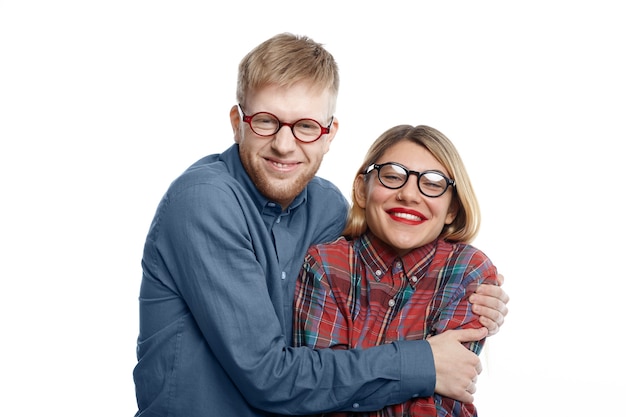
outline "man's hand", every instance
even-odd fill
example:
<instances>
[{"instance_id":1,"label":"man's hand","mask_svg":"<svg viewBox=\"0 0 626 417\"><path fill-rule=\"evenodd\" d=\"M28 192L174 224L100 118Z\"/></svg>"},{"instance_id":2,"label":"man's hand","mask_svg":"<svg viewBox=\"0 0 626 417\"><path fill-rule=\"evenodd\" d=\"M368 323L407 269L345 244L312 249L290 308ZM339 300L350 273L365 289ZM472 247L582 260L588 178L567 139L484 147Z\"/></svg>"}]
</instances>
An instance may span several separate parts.
<instances>
[{"instance_id":1,"label":"man's hand","mask_svg":"<svg viewBox=\"0 0 626 417\"><path fill-rule=\"evenodd\" d=\"M487 336L487 328L474 329L448 330L441 334L433 336L427 339L430 344L433 353L436 375L435 393L466 403L473 403L473 395L476 391L476 383L478 375L482 372L482 366L478 356L466 348L462 343L481 340Z\"/></svg>"},{"instance_id":2,"label":"man's hand","mask_svg":"<svg viewBox=\"0 0 626 417\"><path fill-rule=\"evenodd\" d=\"M497 275L498 285L483 284L478 287L475 293L470 296L469 300L472 305L472 311L476 314L480 316L480 323L488 329L488 336L496 334L504 322L504 318L508 313L507 303L509 302L509 297L504 291L501 286L505 278L500 274Z\"/></svg>"}]
</instances>

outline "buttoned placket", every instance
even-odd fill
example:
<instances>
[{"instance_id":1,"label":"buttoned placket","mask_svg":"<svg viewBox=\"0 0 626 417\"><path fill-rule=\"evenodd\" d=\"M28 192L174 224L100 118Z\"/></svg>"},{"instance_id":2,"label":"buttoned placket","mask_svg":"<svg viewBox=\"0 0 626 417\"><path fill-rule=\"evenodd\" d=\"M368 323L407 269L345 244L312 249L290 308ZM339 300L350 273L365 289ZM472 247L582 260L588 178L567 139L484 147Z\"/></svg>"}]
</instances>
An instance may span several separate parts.
<instances>
[{"instance_id":1,"label":"buttoned placket","mask_svg":"<svg viewBox=\"0 0 626 417\"><path fill-rule=\"evenodd\" d=\"M397 258L393 263L390 269L391 275L390 299L388 301L389 314L393 316L389 323L388 331L386 332L385 339L386 342L396 341L399 337L399 333L394 324L397 315L402 309L410 298L412 294L418 279L415 275L409 277L405 272L403 263L401 259ZM411 286L409 291L406 286Z\"/></svg>"}]
</instances>

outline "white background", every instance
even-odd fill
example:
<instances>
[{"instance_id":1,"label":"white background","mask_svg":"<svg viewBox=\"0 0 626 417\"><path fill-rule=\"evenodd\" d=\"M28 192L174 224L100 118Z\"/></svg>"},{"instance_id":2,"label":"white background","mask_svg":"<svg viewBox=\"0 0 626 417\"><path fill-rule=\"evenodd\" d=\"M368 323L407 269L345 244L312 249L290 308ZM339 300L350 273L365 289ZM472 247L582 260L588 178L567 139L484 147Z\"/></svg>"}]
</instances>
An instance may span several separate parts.
<instances>
[{"instance_id":1,"label":"white background","mask_svg":"<svg viewBox=\"0 0 626 417\"><path fill-rule=\"evenodd\" d=\"M348 194L354 172L372 141L387 128L397 124L428 124L441 130L455 142L465 160L481 202L485 223L475 244L492 258L505 277L505 287L512 299L505 327L486 346L476 404L481 417L617 415L622 409L625 367L621 343L624 287L624 152L626 112L625 13L617 1L450 1L446 2L250 1L0 1L0 175L1 378L0 415L9 416L57 415L132 416L136 410L132 378L138 322L137 302L143 242L156 206L169 183L191 163L208 153L221 152L233 142L228 113L235 100L236 67L245 53L270 36L285 31L307 35L326 45L338 61L342 79L337 115L341 127L320 172Z\"/></svg>"}]
</instances>

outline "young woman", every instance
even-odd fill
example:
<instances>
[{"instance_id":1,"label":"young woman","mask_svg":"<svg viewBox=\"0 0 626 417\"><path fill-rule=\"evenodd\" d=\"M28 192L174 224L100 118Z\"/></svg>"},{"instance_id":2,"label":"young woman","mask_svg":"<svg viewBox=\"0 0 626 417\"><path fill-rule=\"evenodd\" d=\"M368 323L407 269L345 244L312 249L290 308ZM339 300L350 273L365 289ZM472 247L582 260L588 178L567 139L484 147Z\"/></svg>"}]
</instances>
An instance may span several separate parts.
<instances>
[{"instance_id":1,"label":"young woman","mask_svg":"<svg viewBox=\"0 0 626 417\"><path fill-rule=\"evenodd\" d=\"M295 344L318 348L359 349L405 340L425 339L450 329L483 327L472 312L469 297L480 283L496 283L497 270L485 254L470 245L479 230L480 218L478 203L463 162L451 141L439 131L430 127L401 125L388 130L374 142L357 174L353 184L352 205L343 237L331 243L316 245L309 249L296 287L294 332ZM396 416L476 416L475 406L435 394L430 397L419 398L378 411L331 415ZM478 354L484 343L483 339L477 342L467 343L467 348ZM475 390L472 383L467 389Z\"/></svg>"}]
</instances>

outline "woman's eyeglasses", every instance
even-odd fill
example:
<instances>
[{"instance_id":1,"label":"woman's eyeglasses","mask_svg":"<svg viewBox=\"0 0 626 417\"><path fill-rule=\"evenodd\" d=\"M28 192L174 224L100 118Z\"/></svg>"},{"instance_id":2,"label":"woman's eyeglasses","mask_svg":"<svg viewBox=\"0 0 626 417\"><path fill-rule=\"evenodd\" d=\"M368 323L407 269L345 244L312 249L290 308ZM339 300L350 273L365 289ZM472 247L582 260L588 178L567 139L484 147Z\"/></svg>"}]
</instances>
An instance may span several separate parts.
<instances>
[{"instance_id":1,"label":"woman's eyeglasses","mask_svg":"<svg viewBox=\"0 0 626 417\"><path fill-rule=\"evenodd\" d=\"M412 173L417 177L417 183L419 191L424 195L428 197L438 197L444 194L447 190L449 186L455 187L455 181L447 177L438 171L431 170L420 172L410 170L398 163L390 162L380 164L371 164L363 174L368 174L374 170L378 170L378 178L381 184L387 188L392 189L398 189L404 186Z\"/></svg>"}]
</instances>

